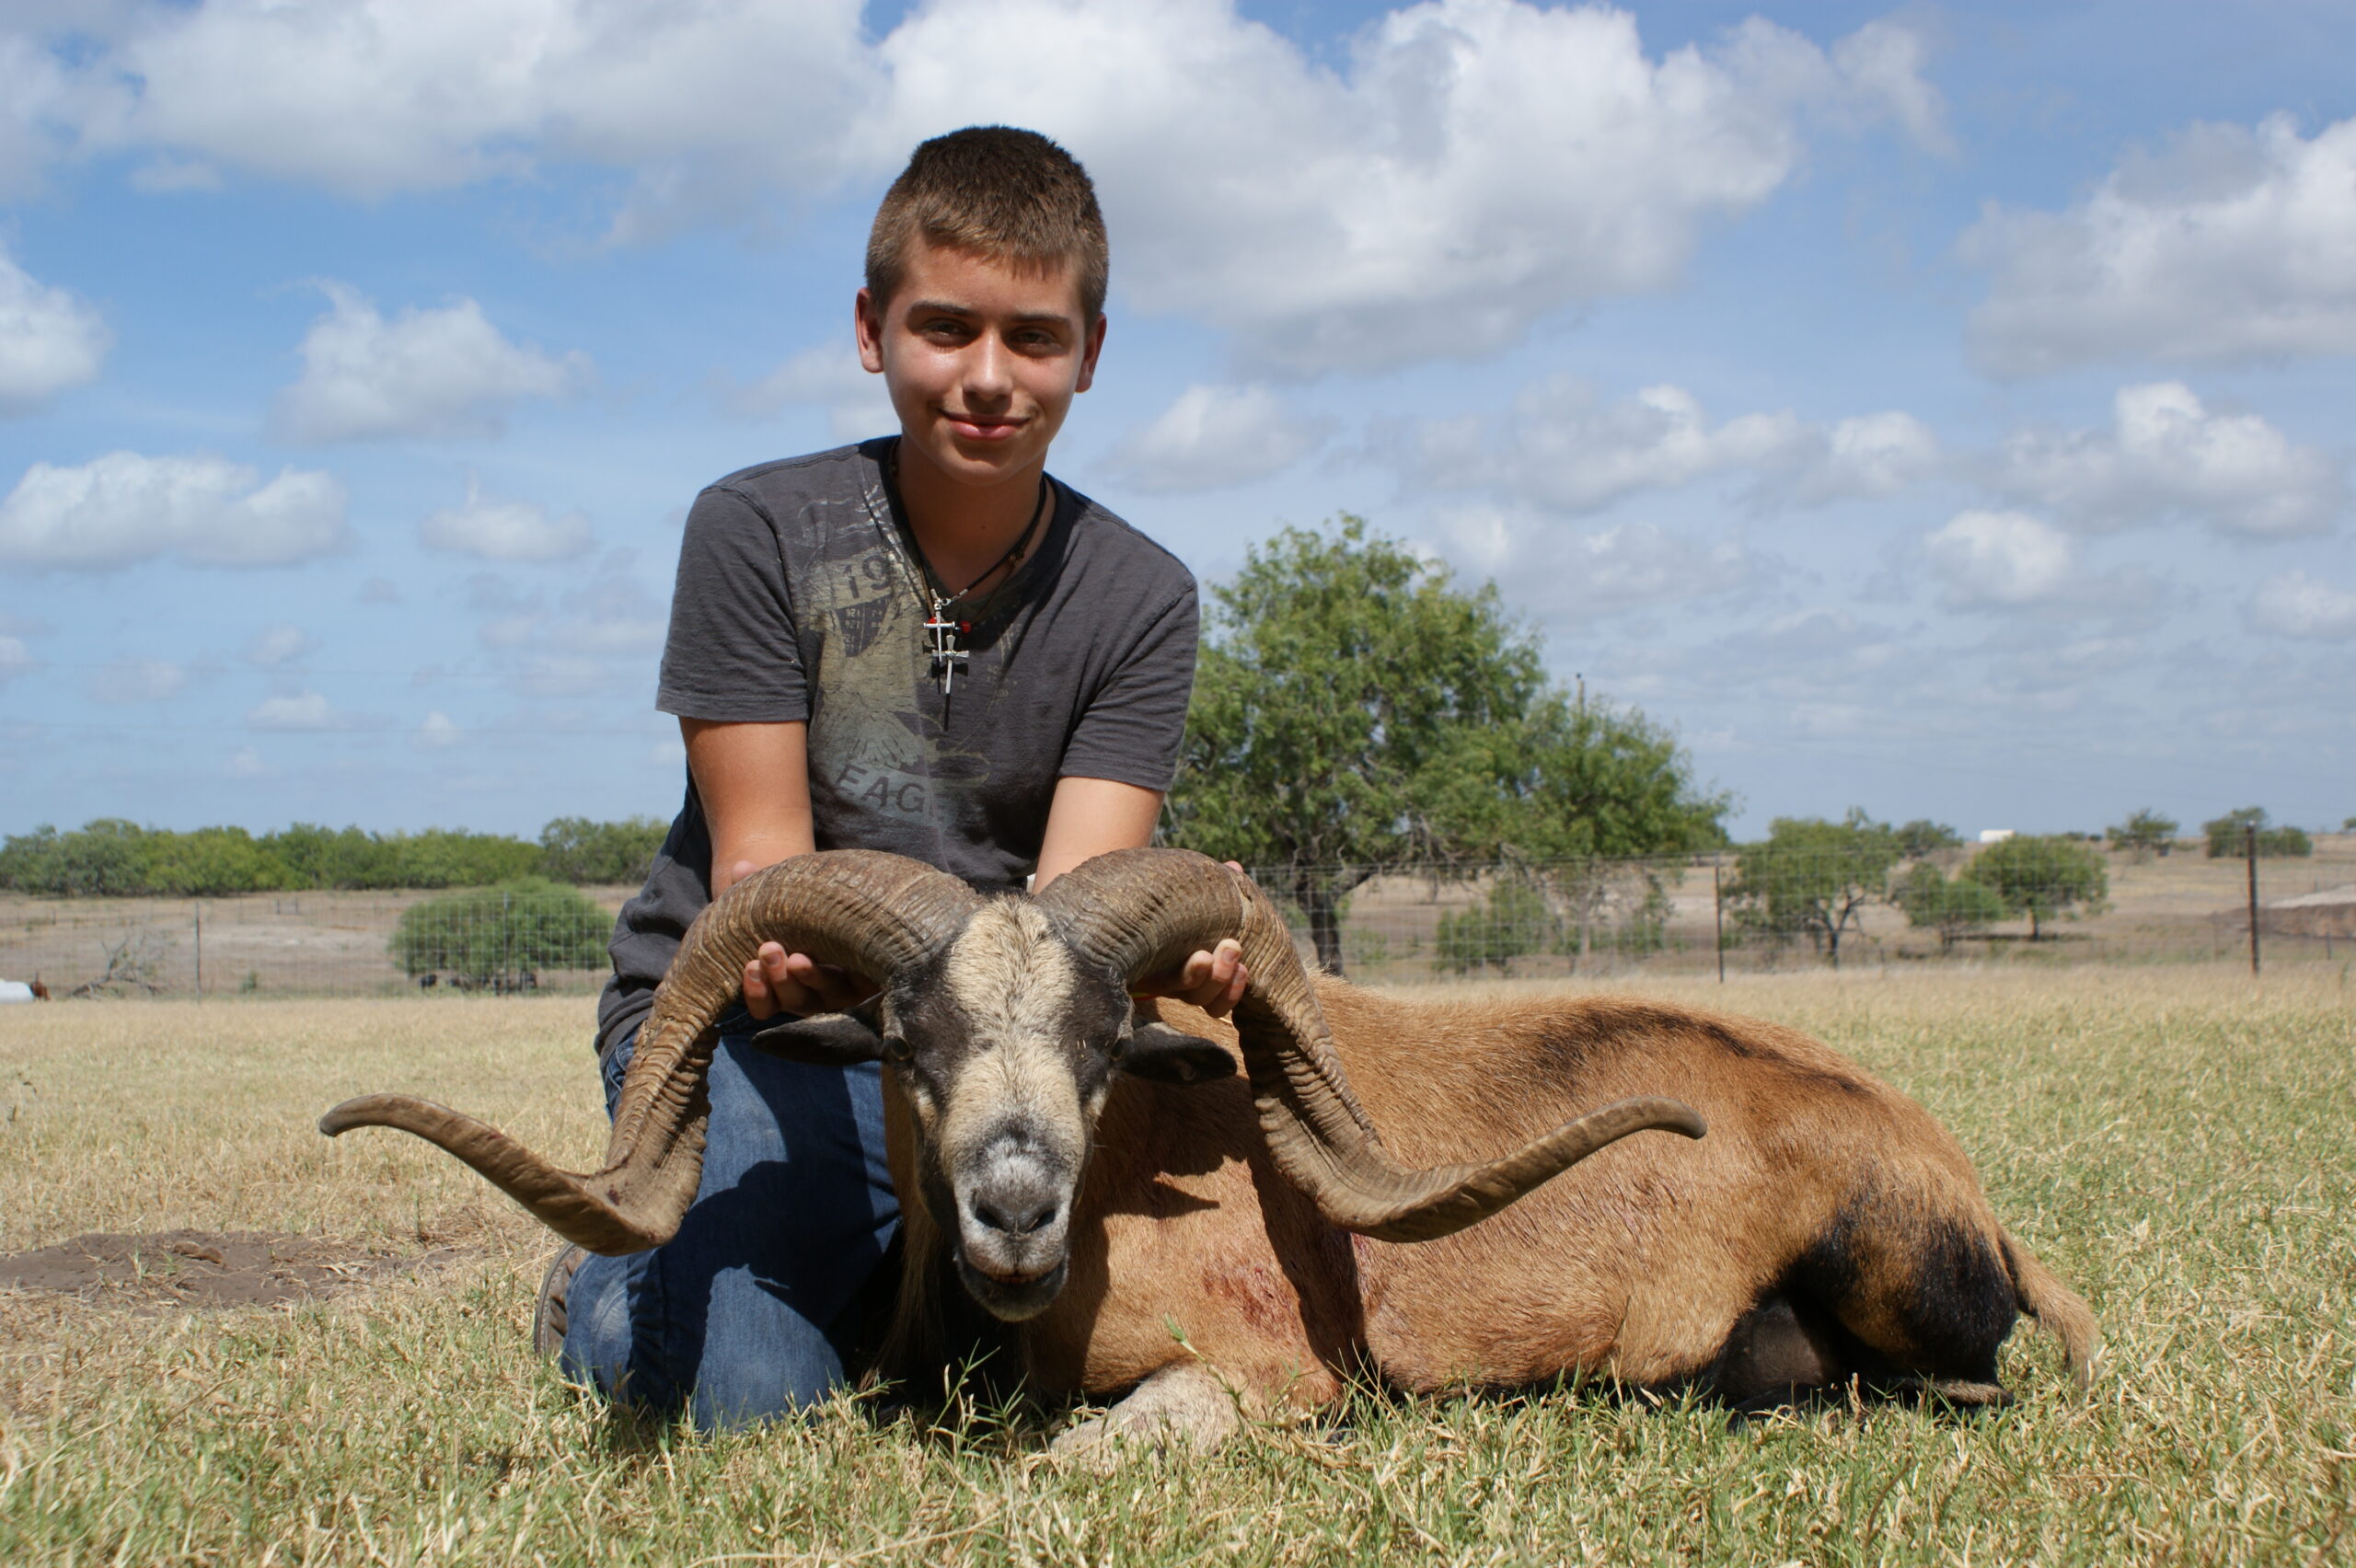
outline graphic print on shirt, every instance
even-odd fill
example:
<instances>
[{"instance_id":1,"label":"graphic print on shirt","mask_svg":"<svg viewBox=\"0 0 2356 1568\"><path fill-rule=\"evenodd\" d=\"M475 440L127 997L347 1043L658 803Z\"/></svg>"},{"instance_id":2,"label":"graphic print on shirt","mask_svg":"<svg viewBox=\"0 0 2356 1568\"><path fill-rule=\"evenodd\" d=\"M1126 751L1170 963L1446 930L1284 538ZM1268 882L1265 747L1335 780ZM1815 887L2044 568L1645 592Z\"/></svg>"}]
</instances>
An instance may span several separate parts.
<instances>
[{"instance_id":1,"label":"graphic print on shirt","mask_svg":"<svg viewBox=\"0 0 2356 1568\"><path fill-rule=\"evenodd\" d=\"M938 716L925 698L935 687L925 650L918 570L903 552L880 491L871 491L872 513L851 507L837 514L841 525L826 528L824 548L795 586L804 622L823 628L810 689L826 694L812 710L808 744L814 815L820 823L854 812L880 816L904 828L940 833L955 809L937 798L941 785L969 790L987 778L988 760L978 753L949 752Z\"/></svg>"}]
</instances>

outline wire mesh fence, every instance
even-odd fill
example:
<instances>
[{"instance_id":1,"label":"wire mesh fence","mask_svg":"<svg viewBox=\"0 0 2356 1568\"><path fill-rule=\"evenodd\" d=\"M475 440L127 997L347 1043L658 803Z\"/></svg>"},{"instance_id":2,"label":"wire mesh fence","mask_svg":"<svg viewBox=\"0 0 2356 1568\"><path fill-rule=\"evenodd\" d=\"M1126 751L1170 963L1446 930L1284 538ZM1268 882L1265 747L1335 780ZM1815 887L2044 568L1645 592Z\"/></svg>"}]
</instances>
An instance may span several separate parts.
<instances>
[{"instance_id":1,"label":"wire mesh fence","mask_svg":"<svg viewBox=\"0 0 2356 1568\"><path fill-rule=\"evenodd\" d=\"M1981 846L1907 858L1748 847L1701 855L1482 866L1255 868L1254 875L1287 911L1304 957L1379 985L1488 977L1624 977L1903 965L1984 968L2028 963L2344 963L2356 958L2356 835L2320 836L2306 857L2209 856L2196 844L2162 853L2076 843L2049 858L2012 853L2001 870ZM61 899L0 894L0 979L40 980L51 996L212 997L590 992L604 983L606 937L629 888L545 889L442 892L264 894L214 899Z\"/></svg>"},{"instance_id":2,"label":"wire mesh fence","mask_svg":"<svg viewBox=\"0 0 2356 1568\"><path fill-rule=\"evenodd\" d=\"M260 894L201 900L156 898L59 899L0 894L0 978L40 981L51 997L193 997L369 996L436 991L489 995L595 991L608 973L606 944L619 906L634 888L552 889L539 887L465 889L456 892Z\"/></svg>"}]
</instances>

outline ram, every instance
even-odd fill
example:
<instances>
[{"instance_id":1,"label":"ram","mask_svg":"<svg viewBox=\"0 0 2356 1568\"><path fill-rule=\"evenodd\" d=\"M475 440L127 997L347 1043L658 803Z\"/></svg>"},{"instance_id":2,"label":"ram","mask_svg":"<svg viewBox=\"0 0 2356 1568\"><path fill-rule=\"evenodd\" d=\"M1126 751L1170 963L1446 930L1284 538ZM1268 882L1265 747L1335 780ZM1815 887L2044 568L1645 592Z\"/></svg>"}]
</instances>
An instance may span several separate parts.
<instances>
[{"instance_id":1,"label":"ram","mask_svg":"<svg viewBox=\"0 0 2356 1568\"><path fill-rule=\"evenodd\" d=\"M701 1081L744 964L767 939L881 980L881 995L859 1013L785 1022L758 1036L765 1047L806 1061L885 1060L892 1159L908 1224L907 1260L885 1363L911 1365L964 1294L1008 1329L1027 1380L1045 1391L1127 1397L1059 1442L1162 1431L1215 1442L1245 1412L1327 1403L1361 1367L1407 1389L1523 1385L1590 1373L1656 1390L1697 1386L1737 1406L1775 1404L1836 1383L1932 1389L1962 1404L1997 1401L1996 1353L2024 1309L2058 1337L2082 1380L2096 1341L2087 1308L2003 1229L1956 1142L1920 1107L1819 1043L1778 1026L1628 999L1552 999L1517 1007L1405 1006L1305 972L1276 911L1248 879L1184 851L1133 850L1098 858L1033 897L982 898L948 875L895 857L850 850L790 860L733 888L690 928L642 1030L599 1171L566 1173L482 1124L409 1096L364 1096L329 1112L323 1132L379 1124L422 1135L468 1162L566 1238L613 1254L662 1244L695 1193L703 1142ZM1132 1005L1128 986L1232 934L1253 976L1231 1029L1191 1010Z\"/></svg>"}]
</instances>

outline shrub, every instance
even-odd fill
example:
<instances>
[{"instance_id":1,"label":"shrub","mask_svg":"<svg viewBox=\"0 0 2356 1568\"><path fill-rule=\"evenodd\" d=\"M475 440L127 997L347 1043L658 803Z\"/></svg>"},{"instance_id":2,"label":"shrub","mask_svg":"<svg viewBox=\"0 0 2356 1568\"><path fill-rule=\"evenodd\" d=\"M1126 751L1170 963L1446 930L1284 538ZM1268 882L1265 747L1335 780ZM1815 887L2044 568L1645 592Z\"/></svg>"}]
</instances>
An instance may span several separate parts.
<instances>
[{"instance_id":1,"label":"shrub","mask_svg":"<svg viewBox=\"0 0 2356 1568\"><path fill-rule=\"evenodd\" d=\"M2307 834L2297 826L2270 826L2269 813L2263 808L2255 806L2233 811L2203 824L2209 858L2240 858L2247 851L2249 829L2256 829L2256 851L2262 858L2304 858L2313 855L2313 842Z\"/></svg>"},{"instance_id":2,"label":"shrub","mask_svg":"<svg viewBox=\"0 0 2356 1568\"><path fill-rule=\"evenodd\" d=\"M1441 971L1459 974L1493 966L1507 974L1512 960L1545 949L1557 926L1542 893L1525 881L1510 878L1496 882L1481 905L1441 917L1437 931L1435 966Z\"/></svg>"},{"instance_id":3,"label":"shrub","mask_svg":"<svg viewBox=\"0 0 2356 1568\"><path fill-rule=\"evenodd\" d=\"M407 974L441 974L461 986L506 990L532 987L540 969L595 968L604 963L613 918L580 892L536 877L428 899L404 912L387 946Z\"/></svg>"},{"instance_id":4,"label":"shrub","mask_svg":"<svg viewBox=\"0 0 2356 1568\"><path fill-rule=\"evenodd\" d=\"M1914 928L1936 929L1943 951L1949 951L1960 938L2005 918L2011 911L2003 897L1991 887L1965 874L1947 879L1935 865L1919 862L1899 884L1892 896Z\"/></svg>"},{"instance_id":5,"label":"shrub","mask_svg":"<svg viewBox=\"0 0 2356 1568\"><path fill-rule=\"evenodd\" d=\"M2164 857L2167 854L2179 829L2179 822L2144 807L2132 813L2124 823L2107 829L2111 842L2129 851L2140 861L2154 853Z\"/></svg>"}]
</instances>

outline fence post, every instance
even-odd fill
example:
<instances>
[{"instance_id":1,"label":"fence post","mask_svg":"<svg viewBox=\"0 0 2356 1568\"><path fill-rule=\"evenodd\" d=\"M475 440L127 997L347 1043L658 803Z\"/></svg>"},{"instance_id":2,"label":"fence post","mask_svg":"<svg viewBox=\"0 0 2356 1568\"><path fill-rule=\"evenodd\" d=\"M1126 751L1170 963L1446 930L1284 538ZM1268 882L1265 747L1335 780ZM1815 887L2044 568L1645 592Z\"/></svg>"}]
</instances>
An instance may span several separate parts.
<instances>
[{"instance_id":1,"label":"fence post","mask_svg":"<svg viewBox=\"0 0 2356 1568\"><path fill-rule=\"evenodd\" d=\"M195 989L196 998L201 1002L203 996L202 903L193 904Z\"/></svg>"},{"instance_id":2,"label":"fence post","mask_svg":"<svg viewBox=\"0 0 2356 1568\"><path fill-rule=\"evenodd\" d=\"M2246 824L2246 853L2251 972L2255 977L2260 973L2259 906L2258 882L2258 830L2255 824Z\"/></svg>"},{"instance_id":3,"label":"fence post","mask_svg":"<svg viewBox=\"0 0 2356 1568\"><path fill-rule=\"evenodd\" d=\"M1723 938L1723 904L1721 870L1722 858L1714 854L1713 863L1714 924L1717 980L1722 986L1725 980L1725 951Z\"/></svg>"}]
</instances>

